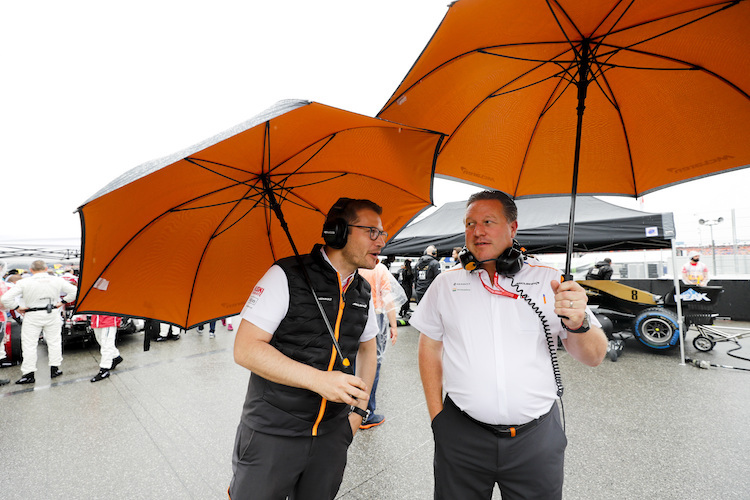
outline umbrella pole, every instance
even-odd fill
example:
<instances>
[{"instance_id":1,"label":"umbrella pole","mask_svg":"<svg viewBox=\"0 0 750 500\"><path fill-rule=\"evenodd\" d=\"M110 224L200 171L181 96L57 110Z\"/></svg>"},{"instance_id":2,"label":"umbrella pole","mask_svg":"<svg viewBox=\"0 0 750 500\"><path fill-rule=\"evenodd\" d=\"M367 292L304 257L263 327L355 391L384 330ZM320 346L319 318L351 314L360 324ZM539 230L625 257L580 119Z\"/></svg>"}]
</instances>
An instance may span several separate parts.
<instances>
[{"instance_id":1,"label":"umbrella pole","mask_svg":"<svg viewBox=\"0 0 750 500\"><path fill-rule=\"evenodd\" d=\"M274 212L292 247L294 253L302 270L304 277L317 305L332 340L335 349L344 367L349 367L351 364L349 359L344 357L339 344L335 336L334 331L318 297L299 253L293 240L279 204L274 196L273 191L268 184L267 178L264 177L263 181L265 189L265 193Z\"/></svg>"},{"instance_id":2,"label":"umbrella pole","mask_svg":"<svg viewBox=\"0 0 750 500\"><path fill-rule=\"evenodd\" d=\"M583 116L585 109L585 102L588 84L588 75L590 66L589 55L589 43L587 39L583 39L581 46L579 68L579 78L577 83L578 93L577 122L575 147L572 184L568 236L566 250L566 260L563 280L568 281L573 280L573 276L571 272L571 267L572 253L574 241L574 230L576 199L577 193L578 171L579 166Z\"/></svg>"}]
</instances>

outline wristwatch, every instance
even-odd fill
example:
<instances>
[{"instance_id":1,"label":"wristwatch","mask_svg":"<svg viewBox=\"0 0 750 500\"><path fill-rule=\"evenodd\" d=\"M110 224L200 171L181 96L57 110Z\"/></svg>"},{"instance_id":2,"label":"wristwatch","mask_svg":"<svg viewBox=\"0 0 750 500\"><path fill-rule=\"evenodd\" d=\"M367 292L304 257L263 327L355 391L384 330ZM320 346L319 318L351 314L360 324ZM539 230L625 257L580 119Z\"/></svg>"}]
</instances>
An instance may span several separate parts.
<instances>
[{"instance_id":1,"label":"wristwatch","mask_svg":"<svg viewBox=\"0 0 750 500\"><path fill-rule=\"evenodd\" d=\"M582 324L578 329L572 329L568 328L562 320L561 321L563 328L569 332L574 333L584 333L589 331L590 329L589 314L586 312Z\"/></svg>"},{"instance_id":2,"label":"wristwatch","mask_svg":"<svg viewBox=\"0 0 750 500\"><path fill-rule=\"evenodd\" d=\"M356 406L351 405L350 408L349 415L351 415L351 413L356 413L362 417L362 423L366 422L369 417L370 413L370 409L364 409L364 410Z\"/></svg>"}]
</instances>

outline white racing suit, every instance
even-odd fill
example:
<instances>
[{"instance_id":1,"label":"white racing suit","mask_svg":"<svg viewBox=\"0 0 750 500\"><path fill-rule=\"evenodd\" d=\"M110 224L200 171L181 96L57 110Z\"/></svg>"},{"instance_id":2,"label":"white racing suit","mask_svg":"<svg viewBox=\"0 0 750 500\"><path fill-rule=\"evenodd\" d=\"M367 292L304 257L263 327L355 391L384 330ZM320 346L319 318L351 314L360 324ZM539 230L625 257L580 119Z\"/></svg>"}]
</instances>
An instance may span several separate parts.
<instances>
[{"instance_id":1,"label":"white racing suit","mask_svg":"<svg viewBox=\"0 0 750 500\"><path fill-rule=\"evenodd\" d=\"M52 310L30 310L25 313L22 325L21 340L23 359L21 367L22 374L25 375L36 371L37 357L37 347L40 334L43 332L47 343L50 366L60 366L62 359L62 342L61 333L63 322L60 309L53 307L59 303L62 295L66 302L72 302L76 299L77 288L62 278L50 275L45 272L40 272L21 280L1 297L2 304L6 307L15 307L16 298L21 298L29 309L43 308L51 304Z\"/></svg>"}]
</instances>

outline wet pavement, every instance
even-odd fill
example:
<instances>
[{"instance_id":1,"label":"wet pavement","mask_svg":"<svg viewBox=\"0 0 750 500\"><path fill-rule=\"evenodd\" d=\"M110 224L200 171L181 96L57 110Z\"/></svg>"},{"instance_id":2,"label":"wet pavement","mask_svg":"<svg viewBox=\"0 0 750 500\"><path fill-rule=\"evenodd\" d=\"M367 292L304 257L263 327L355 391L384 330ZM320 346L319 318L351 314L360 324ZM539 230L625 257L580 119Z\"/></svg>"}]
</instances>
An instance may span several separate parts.
<instances>
[{"instance_id":1,"label":"wet pavement","mask_svg":"<svg viewBox=\"0 0 750 500\"><path fill-rule=\"evenodd\" d=\"M5 499L147 499L224 499L231 474L231 452L249 373L232 362L233 334L219 323L215 340L191 330L176 341L152 342L150 351L142 352L143 332L124 337L119 345L124 361L107 380L92 384L88 381L98 370L98 345L80 346L65 349L62 376L50 381L45 346L40 346L37 382L33 387L12 384L21 375L18 366L0 370L0 378L12 378L12 383L0 388L0 495ZM560 357L565 393L563 400L568 440L564 494L565 499L676 499L693 498L750 499L747 475L747 452L750 448L750 372L723 368L702 369L679 363L679 350L662 352L646 349L631 339L617 362L606 359L599 368L584 367L562 351ZM408 326L399 328L399 342L387 350L378 391L378 411L387 417L383 425L358 433L350 449L348 466L337 499L432 499L432 437L418 373L416 355L418 332ZM725 353L735 345L721 342L710 353L697 353L688 341L686 355L718 364L750 368L750 362L731 358ZM748 323L718 322L722 325L750 327ZM747 349L735 353L750 358L750 337ZM694 329L687 334L690 342L695 335Z\"/></svg>"}]
</instances>

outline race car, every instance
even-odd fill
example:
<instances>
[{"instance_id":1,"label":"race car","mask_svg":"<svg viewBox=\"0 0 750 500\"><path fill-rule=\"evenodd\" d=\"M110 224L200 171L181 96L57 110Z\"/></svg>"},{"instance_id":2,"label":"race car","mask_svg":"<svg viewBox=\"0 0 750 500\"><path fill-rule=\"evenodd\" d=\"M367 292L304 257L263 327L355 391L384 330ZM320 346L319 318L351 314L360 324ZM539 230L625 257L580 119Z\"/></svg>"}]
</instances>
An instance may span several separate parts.
<instances>
[{"instance_id":1,"label":"race car","mask_svg":"<svg viewBox=\"0 0 750 500\"><path fill-rule=\"evenodd\" d=\"M662 296L634 288L616 281L602 280L582 280L577 282L586 290L592 310L601 323L608 338L613 339L615 334L622 338L622 332L632 333L642 344L650 348L660 350L669 349L678 345L680 333L685 334L691 325L710 325L718 315L715 311L716 304L723 291L722 287L689 285L682 284L680 297L682 305L683 325L678 324L677 306L673 289Z\"/></svg>"}]
</instances>

